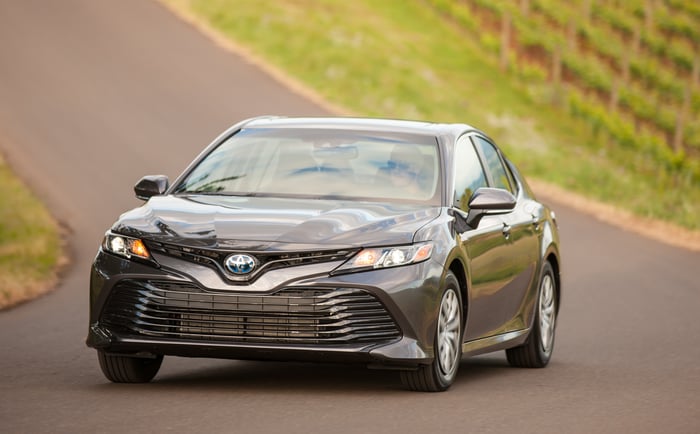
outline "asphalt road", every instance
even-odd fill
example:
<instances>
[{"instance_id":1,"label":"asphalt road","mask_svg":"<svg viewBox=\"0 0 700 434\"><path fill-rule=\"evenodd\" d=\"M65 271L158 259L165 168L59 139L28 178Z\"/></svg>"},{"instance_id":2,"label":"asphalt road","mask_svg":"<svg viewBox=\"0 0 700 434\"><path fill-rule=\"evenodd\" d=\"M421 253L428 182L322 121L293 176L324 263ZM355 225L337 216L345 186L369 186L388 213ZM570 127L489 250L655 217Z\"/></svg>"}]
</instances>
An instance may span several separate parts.
<instances>
[{"instance_id":1,"label":"asphalt road","mask_svg":"<svg viewBox=\"0 0 700 434\"><path fill-rule=\"evenodd\" d=\"M397 373L348 366L167 358L155 382L145 385L114 385L102 378L94 351L85 347L89 266L104 231L122 211L138 205L131 186L144 174L162 173L174 177L220 131L243 117L267 113L297 115L323 114L323 110L290 91L251 64L219 48L152 1L50 0L0 0L0 151L69 229L69 252L73 261L56 292L0 314L0 433L73 432L363 432L409 432L700 433L700 254L663 245L607 225L553 202L561 223L563 244L564 296L554 357L548 369L526 370L507 367L503 352L463 361L456 384L445 394L425 394L402 391Z\"/></svg>"}]
</instances>

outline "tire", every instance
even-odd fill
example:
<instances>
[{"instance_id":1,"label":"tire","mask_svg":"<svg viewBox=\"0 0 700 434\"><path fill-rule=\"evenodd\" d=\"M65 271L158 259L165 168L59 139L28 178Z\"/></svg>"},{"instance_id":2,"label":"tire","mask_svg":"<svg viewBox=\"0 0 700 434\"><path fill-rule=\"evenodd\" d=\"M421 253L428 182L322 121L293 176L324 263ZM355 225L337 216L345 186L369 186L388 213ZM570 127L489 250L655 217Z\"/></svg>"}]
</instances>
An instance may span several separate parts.
<instances>
[{"instance_id":1,"label":"tire","mask_svg":"<svg viewBox=\"0 0 700 434\"><path fill-rule=\"evenodd\" d=\"M453 273L449 272L446 276L438 313L438 319L435 334L435 342L434 346L435 356L431 364L427 365L422 365L416 370L401 371L401 380L405 387L413 391L436 392L445 391L452 385L457 373L462 353L462 327L463 323L462 303L458 281Z\"/></svg>"},{"instance_id":2,"label":"tire","mask_svg":"<svg viewBox=\"0 0 700 434\"><path fill-rule=\"evenodd\" d=\"M157 373L163 360L163 356L159 356L155 358L141 358L107 354L102 351L98 351L98 358L101 369L105 377L112 382L117 383L145 383L151 381Z\"/></svg>"},{"instance_id":3,"label":"tire","mask_svg":"<svg viewBox=\"0 0 700 434\"><path fill-rule=\"evenodd\" d=\"M506 350L507 361L511 366L527 368L543 368L549 363L553 351L558 307L556 280L551 266L548 262L544 265L539 285L537 301L535 308L535 317L530 335L523 345Z\"/></svg>"}]
</instances>

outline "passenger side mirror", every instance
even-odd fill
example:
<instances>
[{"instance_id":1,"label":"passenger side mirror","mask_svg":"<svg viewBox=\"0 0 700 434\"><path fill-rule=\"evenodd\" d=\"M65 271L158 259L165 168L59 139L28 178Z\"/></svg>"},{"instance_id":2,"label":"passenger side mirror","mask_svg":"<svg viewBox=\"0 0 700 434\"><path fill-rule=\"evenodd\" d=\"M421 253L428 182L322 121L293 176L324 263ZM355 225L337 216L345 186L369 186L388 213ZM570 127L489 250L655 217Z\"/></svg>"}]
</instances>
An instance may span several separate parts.
<instances>
[{"instance_id":1,"label":"passenger side mirror","mask_svg":"<svg viewBox=\"0 0 700 434\"><path fill-rule=\"evenodd\" d=\"M134 186L134 191L137 198L143 200L147 200L152 196L164 194L169 185L168 177L164 175L151 175L145 176Z\"/></svg>"},{"instance_id":2,"label":"passenger side mirror","mask_svg":"<svg viewBox=\"0 0 700 434\"><path fill-rule=\"evenodd\" d=\"M487 214L496 214L508 212L514 209L516 204L516 199L511 193L504 189L488 188L479 188L471 197L468 204L469 210L466 223L473 228L477 226L481 218Z\"/></svg>"}]
</instances>

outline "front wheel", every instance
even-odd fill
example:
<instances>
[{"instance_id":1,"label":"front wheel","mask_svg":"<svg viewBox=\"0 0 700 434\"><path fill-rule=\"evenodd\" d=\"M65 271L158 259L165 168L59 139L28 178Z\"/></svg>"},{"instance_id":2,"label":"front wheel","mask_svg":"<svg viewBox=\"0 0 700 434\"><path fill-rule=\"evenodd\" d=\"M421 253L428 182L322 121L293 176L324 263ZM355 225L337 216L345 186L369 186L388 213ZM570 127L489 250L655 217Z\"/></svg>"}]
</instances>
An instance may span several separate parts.
<instances>
[{"instance_id":1,"label":"front wheel","mask_svg":"<svg viewBox=\"0 0 700 434\"><path fill-rule=\"evenodd\" d=\"M458 370L462 352L461 344L462 332L462 306L458 282L454 274L450 272L446 276L443 294L441 299L435 337L435 356L431 364L420 366L417 370L401 371L401 382L410 390L431 392L435 392L447 390L453 382Z\"/></svg>"},{"instance_id":2,"label":"front wheel","mask_svg":"<svg viewBox=\"0 0 700 434\"><path fill-rule=\"evenodd\" d=\"M104 351L98 351L98 358L101 369L106 378L112 382L119 383L145 383L151 381L157 373L161 365L163 359L163 355L152 358L140 358L127 356L106 354Z\"/></svg>"},{"instance_id":3,"label":"front wheel","mask_svg":"<svg viewBox=\"0 0 700 434\"><path fill-rule=\"evenodd\" d=\"M535 308L535 317L533 326L527 341L523 345L506 350L507 359L510 365L518 367L533 368L542 368L547 365L551 357L554 345L558 299L556 283L553 270L550 264L546 263L543 269L539 287L537 304Z\"/></svg>"}]
</instances>

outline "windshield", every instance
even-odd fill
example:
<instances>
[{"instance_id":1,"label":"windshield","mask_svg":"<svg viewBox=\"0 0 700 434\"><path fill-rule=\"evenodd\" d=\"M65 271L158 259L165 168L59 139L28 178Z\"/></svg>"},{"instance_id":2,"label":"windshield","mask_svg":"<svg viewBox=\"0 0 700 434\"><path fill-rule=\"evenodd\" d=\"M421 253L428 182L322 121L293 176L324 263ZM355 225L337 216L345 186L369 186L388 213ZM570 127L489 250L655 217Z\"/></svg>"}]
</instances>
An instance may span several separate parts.
<instances>
[{"instance_id":1,"label":"windshield","mask_svg":"<svg viewBox=\"0 0 700 434\"><path fill-rule=\"evenodd\" d=\"M211 194L252 196L305 197L325 199L345 199L440 204L440 171L436 137L407 134L293 128L289 129L243 129L227 139L206 156L172 192L179 194Z\"/></svg>"}]
</instances>

